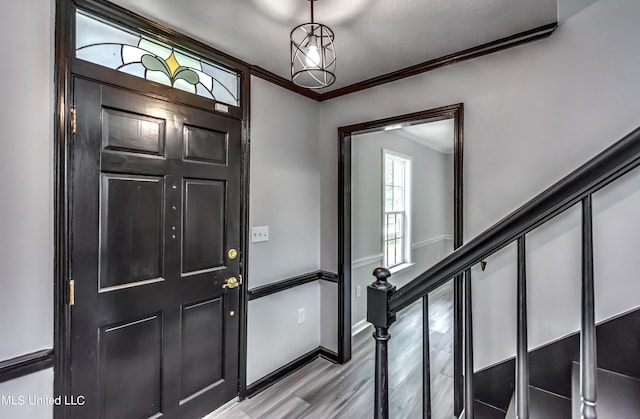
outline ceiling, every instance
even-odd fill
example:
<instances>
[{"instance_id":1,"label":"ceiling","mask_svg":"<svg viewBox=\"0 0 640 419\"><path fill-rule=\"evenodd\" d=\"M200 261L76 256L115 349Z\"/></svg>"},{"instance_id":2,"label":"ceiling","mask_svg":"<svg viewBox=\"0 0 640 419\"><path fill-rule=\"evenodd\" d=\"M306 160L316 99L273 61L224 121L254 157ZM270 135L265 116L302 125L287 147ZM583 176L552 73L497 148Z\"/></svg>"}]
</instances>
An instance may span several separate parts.
<instances>
[{"instance_id":1,"label":"ceiling","mask_svg":"<svg viewBox=\"0 0 640 419\"><path fill-rule=\"evenodd\" d=\"M315 4L315 20L334 29L337 60L337 82L320 92L325 92L460 51L557 21L557 0L318 0ZM112 0L117 4L201 41L213 47L290 80L290 56L289 35L292 28L309 20L309 2L304 0Z\"/></svg>"},{"instance_id":2,"label":"ceiling","mask_svg":"<svg viewBox=\"0 0 640 419\"><path fill-rule=\"evenodd\" d=\"M403 127L399 129L391 131L393 133L415 142L426 147L428 147L444 154L449 154L453 153L454 143L454 128L455 120L451 118L449 119L422 123Z\"/></svg>"},{"instance_id":3,"label":"ceiling","mask_svg":"<svg viewBox=\"0 0 640 419\"><path fill-rule=\"evenodd\" d=\"M455 121L452 117L447 119L426 121L409 125L403 124L395 124L389 125L383 128L378 128L357 132L353 134L353 138L373 135L377 136L391 134L410 140L420 145L431 149L443 154L452 154L454 150L454 135Z\"/></svg>"}]
</instances>

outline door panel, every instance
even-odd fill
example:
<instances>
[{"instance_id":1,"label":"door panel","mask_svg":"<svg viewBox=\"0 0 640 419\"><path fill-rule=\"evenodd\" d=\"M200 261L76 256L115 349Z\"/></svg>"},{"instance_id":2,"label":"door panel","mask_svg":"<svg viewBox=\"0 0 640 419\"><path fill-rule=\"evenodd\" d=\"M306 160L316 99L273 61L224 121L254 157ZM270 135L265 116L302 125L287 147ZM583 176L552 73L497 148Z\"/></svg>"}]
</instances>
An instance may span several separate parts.
<instances>
[{"instance_id":1,"label":"door panel","mask_svg":"<svg viewBox=\"0 0 640 419\"><path fill-rule=\"evenodd\" d=\"M222 164L227 165L227 134L223 132L205 129L197 127L185 125L183 134L185 139L185 160L193 160L208 163Z\"/></svg>"},{"instance_id":2,"label":"door panel","mask_svg":"<svg viewBox=\"0 0 640 419\"><path fill-rule=\"evenodd\" d=\"M86 396L86 405L71 409L71 417L133 419L149 417L198 418L237 395L239 290L221 288L228 278L239 274L239 258L227 260L227 250L240 246L240 122L199 109L167 102L82 79L74 79L74 98L78 118L71 163L72 274L76 285L76 302L71 313L71 394Z\"/></svg>"},{"instance_id":3,"label":"door panel","mask_svg":"<svg viewBox=\"0 0 640 419\"><path fill-rule=\"evenodd\" d=\"M103 130L103 149L133 152L162 156L164 152L165 133L164 120L106 108L102 110Z\"/></svg>"},{"instance_id":4,"label":"door panel","mask_svg":"<svg viewBox=\"0 0 640 419\"><path fill-rule=\"evenodd\" d=\"M142 418L153 416L160 411L162 386L161 382L162 324L160 315L153 316L126 324L101 328L100 335L98 388L105 419ZM127 381L123 379L126 375Z\"/></svg>"},{"instance_id":5,"label":"door panel","mask_svg":"<svg viewBox=\"0 0 640 419\"><path fill-rule=\"evenodd\" d=\"M135 282L162 278L163 260L163 229L162 220L164 211L163 204L163 179L147 177L107 174L102 174L101 190L100 239L100 275L99 282L101 291L114 286L120 286Z\"/></svg>"},{"instance_id":6,"label":"door panel","mask_svg":"<svg viewBox=\"0 0 640 419\"><path fill-rule=\"evenodd\" d=\"M184 232L182 250L183 268L183 276L200 271L224 268L224 253L225 231L219 227L224 226L224 209L226 198L226 187L225 182L217 181L205 181L189 179L184 179L184 186L183 229Z\"/></svg>"},{"instance_id":7,"label":"door panel","mask_svg":"<svg viewBox=\"0 0 640 419\"><path fill-rule=\"evenodd\" d=\"M221 299L217 298L212 300L186 306L182 310L182 353L181 376L181 396L183 400L206 387L216 383L223 378L224 364L224 348L222 338L223 325L220 320L223 316L223 305ZM218 362L206 362L210 359L214 359Z\"/></svg>"}]
</instances>

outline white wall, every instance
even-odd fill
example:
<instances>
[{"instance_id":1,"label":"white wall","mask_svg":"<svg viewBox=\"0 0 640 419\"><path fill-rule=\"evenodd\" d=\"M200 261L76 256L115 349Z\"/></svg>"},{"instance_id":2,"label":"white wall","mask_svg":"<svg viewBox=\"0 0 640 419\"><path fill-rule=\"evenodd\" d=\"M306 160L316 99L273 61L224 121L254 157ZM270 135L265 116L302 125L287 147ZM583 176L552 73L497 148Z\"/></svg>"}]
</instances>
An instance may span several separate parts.
<instances>
[{"instance_id":1,"label":"white wall","mask_svg":"<svg viewBox=\"0 0 640 419\"><path fill-rule=\"evenodd\" d=\"M0 82L3 103L0 118L3 134L0 143L0 197L0 270L2 289L0 296L0 335L5 337L0 345L0 360L11 358L41 349L52 347L53 263L53 247L52 162L53 29L52 22L53 4L52 0L35 0L28 2L3 2L0 8L0 32L5 40L2 76Z\"/></svg>"},{"instance_id":2,"label":"white wall","mask_svg":"<svg viewBox=\"0 0 640 419\"><path fill-rule=\"evenodd\" d=\"M3 48L3 66L0 88L2 99L0 122L3 132L0 142L0 284L0 361L53 346L53 208L52 201L53 179L52 173L53 139L53 20L54 0L34 0L27 2L3 2L0 6L0 37L5 40ZM0 395L27 395L52 396L52 371L48 370L0 384ZM22 418L51 417L52 407L0 406L0 417Z\"/></svg>"},{"instance_id":3,"label":"white wall","mask_svg":"<svg viewBox=\"0 0 640 419\"><path fill-rule=\"evenodd\" d=\"M632 41L640 38L640 3L635 0L601 0L570 17L551 38L468 61L324 102L321 106L319 149L322 173L322 268L333 271L337 265L337 166L336 127L462 102L465 106L464 137L464 202L465 240L473 237L635 128L640 125L640 102L636 99L640 86L640 52ZM479 275L474 299L476 367L480 368L502 360L507 353L494 348L508 348L515 339L508 327L515 303L511 288L498 286L498 280L483 291L482 286L491 283L487 275L497 275L495 260L490 262L485 276ZM531 287L552 290L565 278L557 273L564 272L572 278L579 273L578 266L550 266L552 274ZM569 263L573 258L573 244L562 230L546 238L552 248L557 239L563 244L555 250L565 249L565 257L557 257L559 263ZM532 347L550 340L546 327L533 328L530 338ZM617 279L629 282L625 299L640 295L640 282L627 275ZM554 333L568 333L575 328L573 322L564 322L555 317ZM531 311L544 312L544 303L532 302ZM619 308L640 305L640 301L622 303ZM495 330L490 318L499 319L500 331ZM562 304L554 313L563 315Z\"/></svg>"},{"instance_id":4,"label":"white wall","mask_svg":"<svg viewBox=\"0 0 640 419\"><path fill-rule=\"evenodd\" d=\"M318 103L258 78L251 77L251 151L250 174L250 226L269 226L270 241L249 244L248 287L252 288L317 270L320 266L320 170L316 151L318 119ZM248 302L248 384L275 370L320 345L320 286L317 282ZM297 325L299 308L305 308L306 318L304 324Z\"/></svg>"},{"instance_id":5,"label":"white wall","mask_svg":"<svg viewBox=\"0 0 640 419\"><path fill-rule=\"evenodd\" d=\"M440 236L453 234L453 155L441 153L395 134L391 130L352 135L352 177L351 181L352 201L352 256L353 260L381 253L382 239L382 162L382 149L388 149L412 157L412 213L412 242L418 243Z\"/></svg>"},{"instance_id":6,"label":"white wall","mask_svg":"<svg viewBox=\"0 0 640 419\"><path fill-rule=\"evenodd\" d=\"M250 244L249 271L251 275L251 288L289 277L319 269L320 251L320 239L317 234L320 227L319 190L320 182L319 163L315 148L318 123L318 103L258 78L251 77L251 130L250 195L250 226L269 226L270 241Z\"/></svg>"},{"instance_id":7,"label":"white wall","mask_svg":"<svg viewBox=\"0 0 640 419\"><path fill-rule=\"evenodd\" d=\"M445 154L397 135L394 131L377 131L352 136L351 188L352 202L351 232L352 276L352 324L356 333L362 323L366 321L366 288L373 281L372 270L383 264L382 253L382 150L387 149L412 157L411 170L412 176L411 237L413 266L393 275L393 283L399 288L453 250L453 154ZM357 296L356 287L361 287L361 296Z\"/></svg>"},{"instance_id":8,"label":"white wall","mask_svg":"<svg viewBox=\"0 0 640 419\"><path fill-rule=\"evenodd\" d=\"M254 382L308 352L317 348L320 344L320 286L319 281L310 283L254 300L249 303L248 316L248 351L247 384ZM305 320L304 324L298 324L298 308L305 308Z\"/></svg>"},{"instance_id":9,"label":"white wall","mask_svg":"<svg viewBox=\"0 0 640 419\"><path fill-rule=\"evenodd\" d=\"M325 281L320 281L321 293L321 345L330 350L336 352L338 351L337 344L337 336L338 314L337 297L338 289L337 284Z\"/></svg>"},{"instance_id":10,"label":"white wall","mask_svg":"<svg viewBox=\"0 0 640 419\"><path fill-rule=\"evenodd\" d=\"M47 369L0 384L0 418L23 419L49 419L53 417L53 409L50 400L53 393L53 369Z\"/></svg>"}]
</instances>

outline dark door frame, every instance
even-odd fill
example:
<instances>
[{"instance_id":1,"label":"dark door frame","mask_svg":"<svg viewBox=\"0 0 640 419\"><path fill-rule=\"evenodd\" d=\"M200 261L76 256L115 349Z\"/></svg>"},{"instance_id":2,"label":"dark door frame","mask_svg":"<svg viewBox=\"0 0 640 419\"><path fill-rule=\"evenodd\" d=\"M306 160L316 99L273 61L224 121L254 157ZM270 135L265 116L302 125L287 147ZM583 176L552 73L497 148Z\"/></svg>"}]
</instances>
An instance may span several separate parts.
<instances>
[{"instance_id":1,"label":"dark door frame","mask_svg":"<svg viewBox=\"0 0 640 419\"><path fill-rule=\"evenodd\" d=\"M366 122L340 127L338 131L339 163L338 189L339 193L338 236L338 362L343 363L351 360L351 286L351 176L351 164L352 134L370 131L378 131L389 125L402 124L410 124L422 121L443 119L453 117L455 122L454 133L454 248L461 246L463 239L463 103L447 106ZM462 296L462 292L456 292L454 315L461 317L462 303L457 300ZM459 330L455 337L462 339L462 334ZM462 370L460 363L459 368L460 375Z\"/></svg>"},{"instance_id":2,"label":"dark door frame","mask_svg":"<svg viewBox=\"0 0 640 419\"><path fill-rule=\"evenodd\" d=\"M95 80L133 90L157 98L203 108L212 111L213 101L125 74L76 60L73 48L75 13L77 7L124 26L143 30L156 35L169 44L178 46L239 72L241 80L241 92L240 107L229 106L229 113L223 115L240 120L242 124L241 181L241 210L240 269L244 282L240 292L239 334L238 397L246 397L247 324L248 284L247 257L249 201L249 155L250 65L202 43L104 0L56 0L54 83L54 218L54 396L68 395L70 384L70 328L69 283L71 279L70 262L70 240L69 229L71 225L68 166L70 144L72 140L70 116L73 102L72 76L82 74ZM66 418L68 413L66 406L55 406L54 417L58 419Z\"/></svg>"}]
</instances>

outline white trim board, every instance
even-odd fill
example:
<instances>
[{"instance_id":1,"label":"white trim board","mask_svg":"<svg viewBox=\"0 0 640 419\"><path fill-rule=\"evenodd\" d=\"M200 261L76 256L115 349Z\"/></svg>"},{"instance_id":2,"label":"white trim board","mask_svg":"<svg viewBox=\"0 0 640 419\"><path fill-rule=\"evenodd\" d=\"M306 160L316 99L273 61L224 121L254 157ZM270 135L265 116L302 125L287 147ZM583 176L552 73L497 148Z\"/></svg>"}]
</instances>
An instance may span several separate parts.
<instances>
[{"instance_id":1,"label":"white trim board","mask_svg":"<svg viewBox=\"0 0 640 419\"><path fill-rule=\"evenodd\" d=\"M379 254L369 255L364 257L353 260L351 266L352 269L358 269L372 264L376 262L381 262L383 259L383 254L381 253Z\"/></svg>"},{"instance_id":2,"label":"white trim board","mask_svg":"<svg viewBox=\"0 0 640 419\"><path fill-rule=\"evenodd\" d=\"M437 236L423 241L417 242L412 244L412 249L415 249L429 245L445 240L453 240L453 235L440 235L442 236Z\"/></svg>"},{"instance_id":3,"label":"white trim board","mask_svg":"<svg viewBox=\"0 0 640 419\"><path fill-rule=\"evenodd\" d=\"M379 253L365 256L352 261L351 266L352 270L362 268L370 265L383 260L383 254ZM412 249L415 249L440 242L444 240L449 240L453 241L453 235L441 235L420 242L412 243Z\"/></svg>"},{"instance_id":4,"label":"white trim board","mask_svg":"<svg viewBox=\"0 0 640 419\"><path fill-rule=\"evenodd\" d=\"M365 319L361 320L352 326L352 336L355 336L370 327L372 325L367 321L366 317Z\"/></svg>"}]
</instances>

